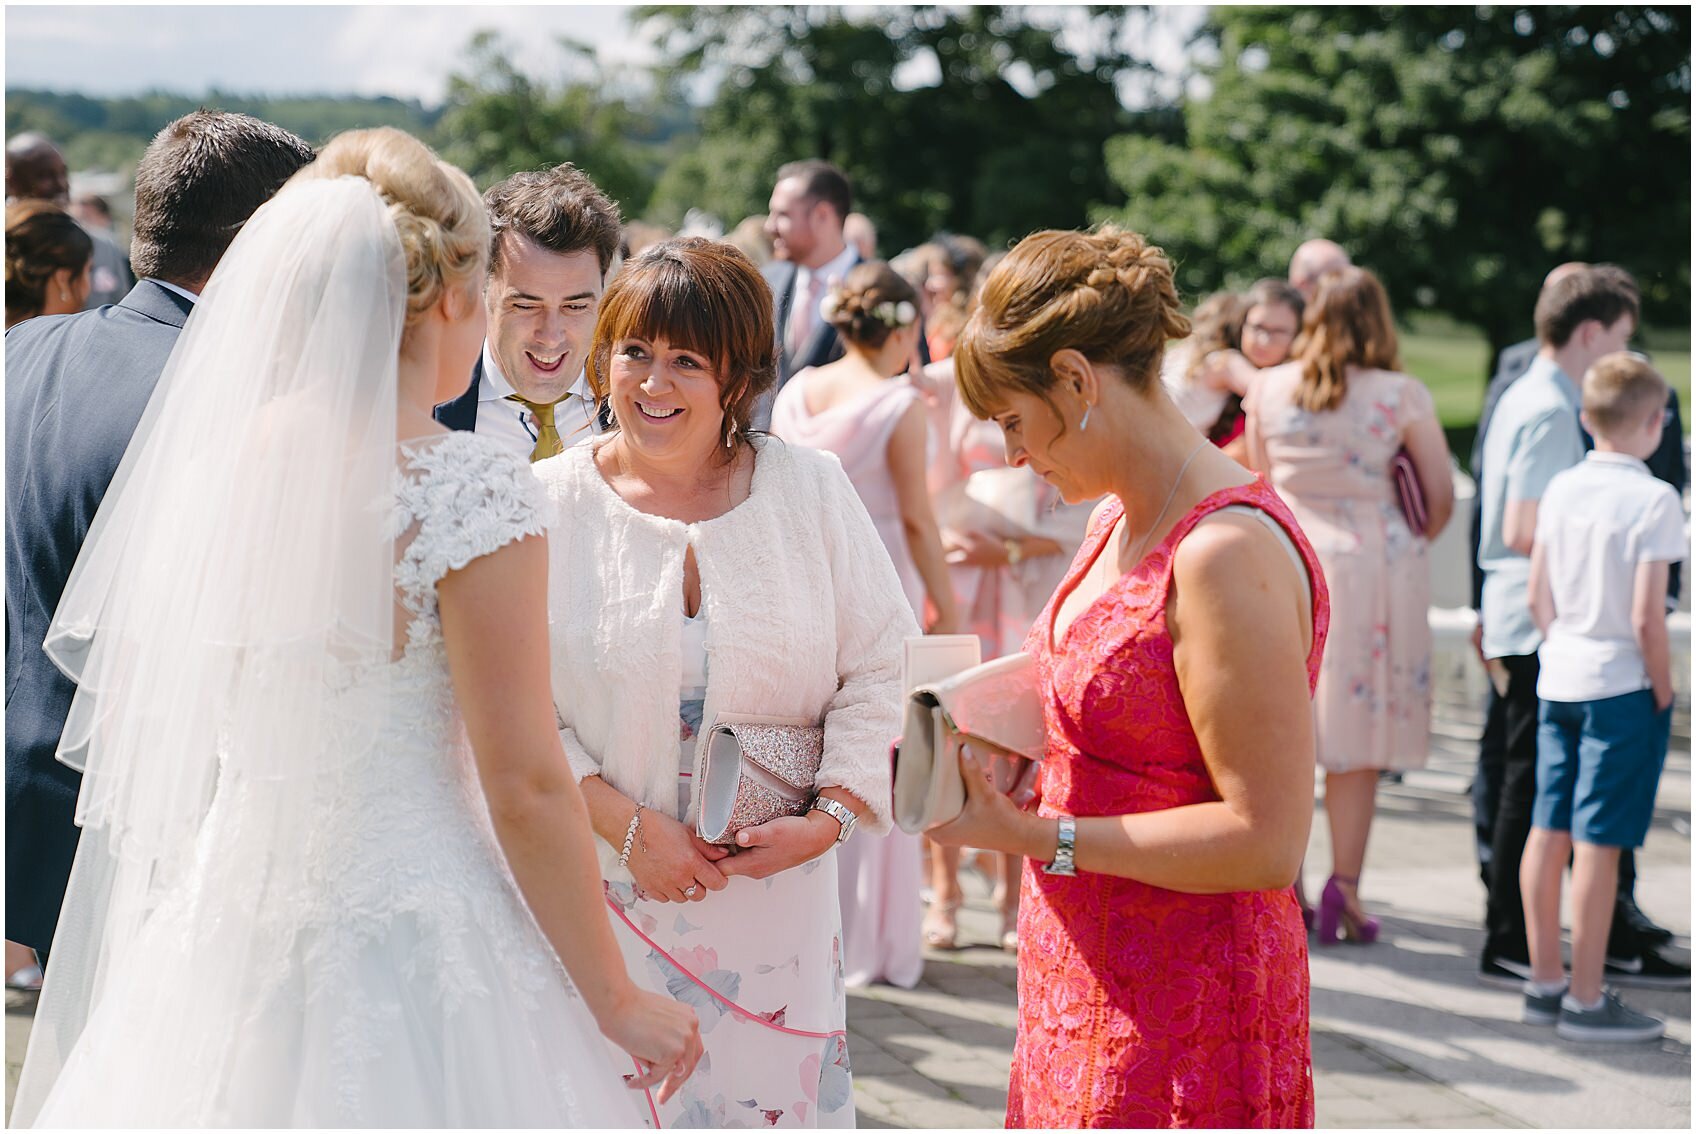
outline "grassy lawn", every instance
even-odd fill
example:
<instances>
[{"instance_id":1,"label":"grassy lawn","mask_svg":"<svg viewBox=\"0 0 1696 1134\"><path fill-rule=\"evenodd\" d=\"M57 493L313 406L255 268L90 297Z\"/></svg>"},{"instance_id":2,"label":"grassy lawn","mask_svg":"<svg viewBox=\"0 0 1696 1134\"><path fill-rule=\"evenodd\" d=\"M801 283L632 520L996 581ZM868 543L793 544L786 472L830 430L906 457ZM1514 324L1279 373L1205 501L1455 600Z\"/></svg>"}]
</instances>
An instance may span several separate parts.
<instances>
[{"instance_id":1,"label":"grassy lawn","mask_svg":"<svg viewBox=\"0 0 1696 1134\"><path fill-rule=\"evenodd\" d=\"M1430 388L1453 451L1466 465L1482 404L1490 361L1487 342L1477 329L1439 319L1419 317L1399 330L1404 370L1419 377ZM1690 426L1690 342L1687 330L1661 332L1651 328L1638 345L1652 355L1659 370L1678 391L1687 430Z\"/></svg>"}]
</instances>

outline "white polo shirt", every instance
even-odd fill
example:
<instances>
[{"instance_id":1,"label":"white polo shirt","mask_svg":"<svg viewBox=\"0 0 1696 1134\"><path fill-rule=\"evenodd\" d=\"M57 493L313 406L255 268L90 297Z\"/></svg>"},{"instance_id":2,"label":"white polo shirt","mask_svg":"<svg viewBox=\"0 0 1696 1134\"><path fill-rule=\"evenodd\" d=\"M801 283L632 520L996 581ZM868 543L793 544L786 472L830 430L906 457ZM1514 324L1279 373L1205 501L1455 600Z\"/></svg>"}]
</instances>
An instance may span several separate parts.
<instances>
[{"instance_id":1,"label":"white polo shirt","mask_svg":"<svg viewBox=\"0 0 1696 1134\"><path fill-rule=\"evenodd\" d=\"M532 413L520 403L507 400L515 391L504 376L486 342L483 353L475 432L497 439L528 458L535 445L537 429ZM581 372L571 388L555 407L555 425L566 448L587 440L598 433L595 403L589 389L585 372Z\"/></svg>"},{"instance_id":2,"label":"white polo shirt","mask_svg":"<svg viewBox=\"0 0 1696 1134\"><path fill-rule=\"evenodd\" d=\"M1642 461L1620 453L1591 451L1582 462L1552 477L1539 504L1535 540L1542 548L1557 615L1538 651L1540 670L1537 692L1541 699L1560 702L1594 701L1646 689L1651 684L1631 620L1636 569L1643 564L1687 559L1689 540L1679 495L1669 485L1655 478Z\"/></svg>"}]
</instances>

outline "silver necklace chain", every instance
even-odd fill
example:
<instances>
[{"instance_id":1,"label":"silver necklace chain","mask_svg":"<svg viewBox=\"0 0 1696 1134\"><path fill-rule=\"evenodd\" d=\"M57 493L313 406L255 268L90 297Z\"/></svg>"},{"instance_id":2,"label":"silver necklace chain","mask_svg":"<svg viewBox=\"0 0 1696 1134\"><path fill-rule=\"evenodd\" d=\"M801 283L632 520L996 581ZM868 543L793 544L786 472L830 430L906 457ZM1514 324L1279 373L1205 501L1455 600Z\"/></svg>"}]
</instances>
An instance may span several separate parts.
<instances>
[{"instance_id":1,"label":"silver necklace chain","mask_svg":"<svg viewBox=\"0 0 1696 1134\"><path fill-rule=\"evenodd\" d=\"M1140 561L1149 539L1158 528L1177 493L1183 477L1197 454L1210 443L1204 437L1190 452L1181 466L1161 509L1140 540L1135 555L1131 558L1127 571L1134 570Z\"/></svg>"}]
</instances>

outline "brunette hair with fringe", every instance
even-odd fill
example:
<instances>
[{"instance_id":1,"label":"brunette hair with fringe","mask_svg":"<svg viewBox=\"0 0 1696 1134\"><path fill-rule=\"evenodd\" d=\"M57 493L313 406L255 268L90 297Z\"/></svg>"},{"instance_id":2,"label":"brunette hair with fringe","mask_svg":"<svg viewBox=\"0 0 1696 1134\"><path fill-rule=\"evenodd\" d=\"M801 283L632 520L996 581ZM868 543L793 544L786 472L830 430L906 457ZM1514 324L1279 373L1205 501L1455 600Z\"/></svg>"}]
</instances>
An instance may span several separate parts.
<instances>
[{"instance_id":1,"label":"brunette hair with fringe","mask_svg":"<svg viewBox=\"0 0 1696 1134\"><path fill-rule=\"evenodd\" d=\"M1139 234L1108 223L1091 232L1048 230L1037 232L1019 242L985 279L979 306L968 321L955 352L956 378L962 402L981 420L998 411L1007 391L1020 390L1039 397L1052 408L1056 378L1049 361L1060 349L1075 349L1094 364L1114 367L1132 388L1145 392L1156 379L1167 340L1188 336L1191 325L1181 310L1169 258Z\"/></svg>"},{"instance_id":2,"label":"brunette hair with fringe","mask_svg":"<svg viewBox=\"0 0 1696 1134\"><path fill-rule=\"evenodd\" d=\"M1304 313L1302 329L1292 349L1292 355L1300 360L1301 382L1294 399L1298 405L1311 413L1337 410L1347 395L1347 367L1400 371L1398 339L1386 293L1376 276L1367 269L1351 266L1327 273L1321 280L1317 294Z\"/></svg>"},{"instance_id":3,"label":"brunette hair with fringe","mask_svg":"<svg viewBox=\"0 0 1696 1134\"><path fill-rule=\"evenodd\" d=\"M610 390L610 362L614 344L623 339L663 340L672 346L691 350L711 360L720 386L720 405L725 413L728 439L747 441L756 401L775 385L777 374L776 342L771 291L758 269L742 251L725 242L686 236L655 244L620 267L601 300L587 365L587 379L597 402L606 399Z\"/></svg>"}]
</instances>

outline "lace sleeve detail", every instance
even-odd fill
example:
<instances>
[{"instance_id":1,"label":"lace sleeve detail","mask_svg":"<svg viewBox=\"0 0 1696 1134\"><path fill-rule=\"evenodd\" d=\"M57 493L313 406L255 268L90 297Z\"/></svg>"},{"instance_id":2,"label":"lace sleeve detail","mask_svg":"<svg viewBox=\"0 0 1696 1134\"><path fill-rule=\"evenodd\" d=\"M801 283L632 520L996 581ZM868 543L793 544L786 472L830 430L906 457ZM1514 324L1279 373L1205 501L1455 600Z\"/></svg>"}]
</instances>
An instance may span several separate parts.
<instances>
[{"instance_id":1,"label":"lace sleeve detail","mask_svg":"<svg viewBox=\"0 0 1696 1134\"><path fill-rule=\"evenodd\" d=\"M449 572L524 536L543 534L547 529L545 492L526 461L490 440L468 432L458 432L410 452L397 496L395 526L397 534L413 527L416 533L397 562L397 586L407 605L415 611L429 608L436 583Z\"/></svg>"}]
</instances>

